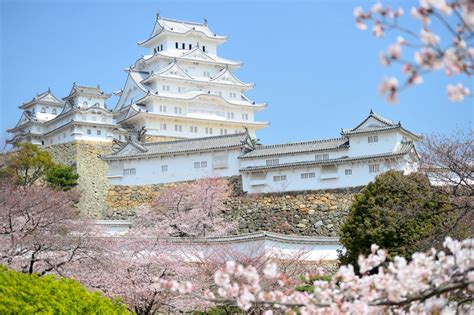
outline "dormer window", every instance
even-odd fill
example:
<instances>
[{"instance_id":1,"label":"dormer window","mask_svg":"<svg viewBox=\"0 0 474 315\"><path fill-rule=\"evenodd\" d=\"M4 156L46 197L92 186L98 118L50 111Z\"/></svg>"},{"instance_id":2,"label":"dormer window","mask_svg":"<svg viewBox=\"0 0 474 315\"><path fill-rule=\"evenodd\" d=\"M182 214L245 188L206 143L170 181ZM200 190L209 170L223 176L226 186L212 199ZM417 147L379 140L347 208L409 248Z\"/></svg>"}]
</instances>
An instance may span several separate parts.
<instances>
[{"instance_id":1,"label":"dormer window","mask_svg":"<svg viewBox=\"0 0 474 315\"><path fill-rule=\"evenodd\" d=\"M54 109L51 111L53 112L51 113L56 115L57 113L56 109Z\"/></svg>"},{"instance_id":2,"label":"dormer window","mask_svg":"<svg viewBox=\"0 0 474 315\"><path fill-rule=\"evenodd\" d=\"M46 110L43 106L41 109L41 113L46 113Z\"/></svg>"},{"instance_id":3,"label":"dormer window","mask_svg":"<svg viewBox=\"0 0 474 315\"><path fill-rule=\"evenodd\" d=\"M376 135L372 136L369 136L368 139L368 143L373 143L378 142L378 136Z\"/></svg>"}]
</instances>

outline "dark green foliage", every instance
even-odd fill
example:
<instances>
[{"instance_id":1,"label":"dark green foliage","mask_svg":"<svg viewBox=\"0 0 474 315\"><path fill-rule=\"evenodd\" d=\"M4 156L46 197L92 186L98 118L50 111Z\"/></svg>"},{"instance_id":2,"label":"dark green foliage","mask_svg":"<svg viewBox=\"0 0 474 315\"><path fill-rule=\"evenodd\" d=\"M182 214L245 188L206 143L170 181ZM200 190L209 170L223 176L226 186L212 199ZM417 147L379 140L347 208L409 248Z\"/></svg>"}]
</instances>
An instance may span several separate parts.
<instances>
[{"instance_id":1,"label":"dark green foliage","mask_svg":"<svg viewBox=\"0 0 474 315\"><path fill-rule=\"evenodd\" d=\"M74 187L78 185L77 179L78 181L79 176L73 167L64 165L56 164L49 169L46 174L46 181L48 185L54 188L59 188L65 191L69 190Z\"/></svg>"},{"instance_id":2,"label":"dark green foliage","mask_svg":"<svg viewBox=\"0 0 474 315\"><path fill-rule=\"evenodd\" d=\"M339 256L342 264L352 264L356 266L359 254L368 255L372 243L388 250L389 258L398 255L409 259L412 253L419 251L424 251L435 245L439 238L453 219L453 214L450 210L447 197L432 187L425 175L416 173L406 176L400 172L390 171L377 176L374 181L369 183L356 197L349 214L340 230L340 241L346 249L346 253Z\"/></svg>"},{"instance_id":3,"label":"dark green foliage","mask_svg":"<svg viewBox=\"0 0 474 315\"><path fill-rule=\"evenodd\" d=\"M0 266L0 314L130 314L124 305L116 301L112 301L98 292L91 292L87 290L78 282L74 280L51 276L46 276L40 277L34 274L23 274Z\"/></svg>"},{"instance_id":4,"label":"dark green foliage","mask_svg":"<svg viewBox=\"0 0 474 315\"><path fill-rule=\"evenodd\" d=\"M303 284L300 285L295 288L296 291L312 293L314 292L314 282L317 281L321 281L330 282L333 276L329 275L314 275L308 278L307 280L305 277L301 277Z\"/></svg>"},{"instance_id":5,"label":"dark green foliage","mask_svg":"<svg viewBox=\"0 0 474 315\"><path fill-rule=\"evenodd\" d=\"M205 311L198 311L192 313L195 315L238 315L243 314L241 315L247 314L238 307L236 306L217 306L210 308Z\"/></svg>"}]
</instances>

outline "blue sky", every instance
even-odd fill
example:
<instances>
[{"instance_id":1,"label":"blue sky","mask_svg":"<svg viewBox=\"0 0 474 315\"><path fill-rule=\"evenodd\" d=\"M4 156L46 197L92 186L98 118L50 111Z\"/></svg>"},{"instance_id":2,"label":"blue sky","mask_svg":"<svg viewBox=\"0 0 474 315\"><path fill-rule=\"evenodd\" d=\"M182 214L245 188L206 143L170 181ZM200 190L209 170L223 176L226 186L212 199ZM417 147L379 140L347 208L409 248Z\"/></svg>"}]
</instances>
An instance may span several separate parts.
<instances>
[{"instance_id":1,"label":"blue sky","mask_svg":"<svg viewBox=\"0 0 474 315\"><path fill-rule=\"evenodd\" d=\"M399 120L409 129L417 133L448 132L457 128L468 129L473 122L474 98L462 103L450 103L447 99L445 85L449 82L464 82L474 91L473 81L456 79L452 81L437 73L424 77L424 85L402 92L398 105L390 105L378 94L377 87L383 77L398 72L379 65L378 56L394 38L375 40L368 31L362 32L355 28L352 13L354 7L360 5L366 7L374 3L366 1L258 1L188 1L49 1L1 0L1 37L0 130L14 126L21 114L17 106L50 87L57 98L67 95L73 82L84 85L99 85L108 93L122 88L126 77L122 70L148 51L136 46L137 41L147 38L154 24L156 11L165 17L195 21L201 21L206 17L212 30L217 33L229 36L229 41L220 47L219 54L230 59L243 61L245 66L236 73L243 82L256 82L256 89L246 94L256 102L268 102L269 108L258 114L258 120L269 121L271 126L257 134L264 144L332 137L338 137L341 128L353 127L366 116L371 108L388 118ZM413 1L392 2L401 4L408 12ZM406 24L415 27L410 17L406 17ZM107 104L112 107L117 99L110 99Z\"/></svg>"}]
</instances>

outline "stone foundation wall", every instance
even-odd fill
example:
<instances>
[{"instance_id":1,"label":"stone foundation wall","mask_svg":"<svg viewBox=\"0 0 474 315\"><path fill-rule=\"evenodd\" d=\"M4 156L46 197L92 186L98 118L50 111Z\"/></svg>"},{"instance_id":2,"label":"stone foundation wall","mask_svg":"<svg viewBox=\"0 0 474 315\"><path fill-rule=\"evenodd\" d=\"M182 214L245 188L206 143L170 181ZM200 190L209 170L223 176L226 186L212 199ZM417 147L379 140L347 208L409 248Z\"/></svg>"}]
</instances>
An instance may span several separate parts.
<instances>
[{"instance_id":1,"label":"stone foundation wall","mask_svg":"<svg viewBox=\"0 0 474 315\"><path fill-rule=\"evenodd\" d=\"M227 178L234 195L226 202L231 210L225 216L238 224L238 229L235 233L244 233L255 232L264 230L279 233L305 235L337 236L339 227L348 213L353 200L354 194L358 192L360 188L343 189L323 191L309 191L293 193L253 194L242 194L241 176ZM165 189L181 184L173 183L171 184L136 186L111 186L106 195L105 202L107 208L106 217L112 219L128 219L134 217L135 209L141 205L149 203Z\"/></svg>"},{"instance_id":2,"label":"stone foundation wall","mask_svg":"<svg viewBox=\"0 0 474 315\"><path fill-rule=\"evenodd\" d=\"M81 198L78 207L84 216L92 218L103 218L105 210L105 195L108 190L108 181L106 176L107 172L107 164L101 160L98 156L103 154L107 154L112 152L111 144L98 143L94 142L71 142L62 144L52 145L46 148L51 154L55 162L75 166L80 177L78 181L81 192Z\"/></svg>"}]
</instances>

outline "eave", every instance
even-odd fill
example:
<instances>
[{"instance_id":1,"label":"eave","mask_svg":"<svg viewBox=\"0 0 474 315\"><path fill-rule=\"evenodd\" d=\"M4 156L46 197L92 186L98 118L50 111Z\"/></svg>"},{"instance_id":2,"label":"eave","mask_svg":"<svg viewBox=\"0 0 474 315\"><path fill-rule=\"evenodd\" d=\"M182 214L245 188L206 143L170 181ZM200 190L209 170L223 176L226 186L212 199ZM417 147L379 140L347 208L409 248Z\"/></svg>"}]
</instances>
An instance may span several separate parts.
<instances>
[{"instance_id":1,"label":"eave","mask_svg":"<svg viewBox=\"0 0 474 315\"><path fill-rule=\"evenodd\" d=\"M225 102L226 104L237 107L245 107L251 109L255 109L256 112L264 109L268 106L266 103L246 104L242 104L234 103L223 97L218 95L203 92L196 95L190 98L185 98L173 97L160 94L156 91L153 95L149 90L147 94L141 99L136 101L136 103L142 103L146 101L151 98L159 98L175 100L187 101L191 101L201 97L210 97L217 98ZM191 91L194 92L201 92L199 91ZM184 94L179 94L182 95Z\"/></svg>"},{"instance_id":2,"label":"eave","mask_svg":"<svg viewBox=\"0 0 474 315\"><path fill-rule=\"evenodd\" d=\"M251 126L258 130L266 127L270 124L267 122L259 122L237 121L222 120L205 118L182 116L178 116L159 113L153 113L141 111L136 113L136 114L126 118L117 123L122 123L134 119L145 116L153 118L162 118L170 120L194 121L205 122L209 122L220 123L226 125L232 125L241 127L244 126Z\"/></svg>"},{"instance_id":3,"label":"eave","mask_svg":"<svg viewBox=\"0 0 474 315\"><path fill-rule=\"evenodd\" d=\"M373 155L344 158L324 160L320 161L305 161L289 163L285 163L274 165L269 166L265 165L248 167L240 169L239 171L244 172L253 172L270 170L279 169L296 168L317 166L326 165L333 165L349 163L370 160L378 160L398 158L410 153L411 150L406 152L393 153L389 153L379 154Z\"/></svg>"}]
</instances>

